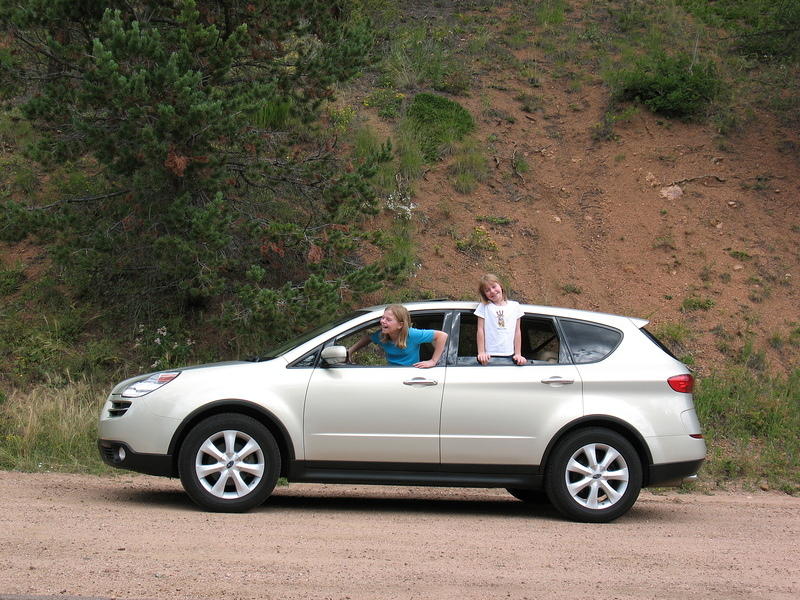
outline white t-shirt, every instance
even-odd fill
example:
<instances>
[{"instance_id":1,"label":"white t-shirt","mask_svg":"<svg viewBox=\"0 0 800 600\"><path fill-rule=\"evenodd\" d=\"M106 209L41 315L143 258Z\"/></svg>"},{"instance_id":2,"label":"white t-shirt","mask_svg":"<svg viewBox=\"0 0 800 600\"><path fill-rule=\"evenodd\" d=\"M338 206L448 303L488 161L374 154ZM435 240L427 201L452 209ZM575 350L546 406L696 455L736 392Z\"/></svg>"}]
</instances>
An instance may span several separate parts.
<instances>
[{"instance_id":1,"label":"white t-shirt","mask_svg":"<svg viewBox=\"0 0 800 600\"><path fill-rule=\"evenodd\" d=\"M490 355L499 356L508 356L514 354L514 337L516 329L517 320L524 314L518 302L509 300L502 305L491 303L480 303L473 314L484 319L484 332L485 352Z\"/></svg>"}]
</instances>

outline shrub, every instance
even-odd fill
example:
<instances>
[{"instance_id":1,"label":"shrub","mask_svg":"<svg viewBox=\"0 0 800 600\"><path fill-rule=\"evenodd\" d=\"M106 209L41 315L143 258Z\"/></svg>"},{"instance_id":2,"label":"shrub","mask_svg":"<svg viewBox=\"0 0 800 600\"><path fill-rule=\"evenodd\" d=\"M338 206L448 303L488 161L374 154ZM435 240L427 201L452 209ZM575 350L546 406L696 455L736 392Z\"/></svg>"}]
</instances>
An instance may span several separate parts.
<instances>
[{"instance_id":1,"label":"shrub","mask_svg":"<svg viewBox=\"0 0 800 600\"><path fill-rule=\"evenodd\" d=\"M415 96L408 108L406 116L411 125L420 135L423 153L427 161L435 161L441 158L445 146L460 140L475 127L474 120L468 111L458 103L438 95L427 93L420 93Z\"/></svg>"},{"instance_id":2,"label":"shrub","mask_svg":"<svg viewBox=\"0 0 800 600\"><path fill-rule=\"evenodd\" d=\"M670 117L688 117L700 114L719 93L721 86L714 63L710 60L694 59L686 53L670 56L661 51L638 58L633 67L619 71L613 77L612 86L616 99L637 101L642 103L655 113Z\"/></svg>"}]
</instances>

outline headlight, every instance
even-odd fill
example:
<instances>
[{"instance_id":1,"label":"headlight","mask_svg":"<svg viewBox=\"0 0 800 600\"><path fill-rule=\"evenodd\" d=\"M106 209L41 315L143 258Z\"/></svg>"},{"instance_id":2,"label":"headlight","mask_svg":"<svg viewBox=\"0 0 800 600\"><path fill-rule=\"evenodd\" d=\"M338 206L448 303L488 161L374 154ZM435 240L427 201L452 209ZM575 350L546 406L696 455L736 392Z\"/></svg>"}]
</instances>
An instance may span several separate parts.
<instances>
[{"instance_id":1,"label":"headlight","mask_svg":"<svg viewBox=\"0 0 800 600\"><path fill-rule=\"evenodd\" d=\"M179 372L166 372L154 374L145 379L132 384L125 389L122 393L122 397L129 398L134 398L143 396L159 388L173 380L181 373Z\"/></svg>"}]
</instances>

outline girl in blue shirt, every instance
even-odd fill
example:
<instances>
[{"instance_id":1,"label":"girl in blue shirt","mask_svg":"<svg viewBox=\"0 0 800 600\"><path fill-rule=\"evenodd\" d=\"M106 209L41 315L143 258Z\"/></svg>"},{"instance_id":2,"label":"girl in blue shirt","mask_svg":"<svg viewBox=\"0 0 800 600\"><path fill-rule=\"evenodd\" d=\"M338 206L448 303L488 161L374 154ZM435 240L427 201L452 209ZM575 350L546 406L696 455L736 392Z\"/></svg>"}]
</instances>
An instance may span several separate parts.
<instances>
[{"instance_id":1,"label":"girl in blue shirt","mask_svg":"<svg viewBox=\"0 0 800 600\"><path fill-rule=\"evenodd\" d=\"M365 335L348 350L348 362L354 353L371 343L375 343L383 349L388 363L393 365L412 366L419 368L430 368L436 366L443 352L448 335L440 330L417 329L410 327L410 316L408 310L401 305L394 304L386 308L380 322L380 330L369 335ZM434 349L431 359L426 361L420 361L419 351L420 345L432 341Z\"/></svg>"}]
</instances>

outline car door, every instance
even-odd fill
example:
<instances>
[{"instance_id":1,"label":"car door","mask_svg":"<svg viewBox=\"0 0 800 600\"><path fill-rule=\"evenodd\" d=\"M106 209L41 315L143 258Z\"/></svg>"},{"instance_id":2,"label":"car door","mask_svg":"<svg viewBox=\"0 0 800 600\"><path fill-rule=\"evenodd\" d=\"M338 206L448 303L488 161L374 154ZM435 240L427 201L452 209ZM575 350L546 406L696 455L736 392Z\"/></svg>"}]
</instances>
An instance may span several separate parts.
<instances>
[{"instance_id":1,"label":"car door","mask_svg":"<svg viewBox=\"0 0 800 600\"><path fill-rule=\"evenodd\" d=\"M365 361L360 352L356 358L361 364L316 367L311 376L306 395L304 418L305 460L318 460L352 462L438 463L441 401L446 369L444 355L437 367L427 369L387 365L379 354ZM444 312L411 315L413 326L420 328L442 329ZM366 328L360 328L330 341L329 345L350 345L373 326L375 321Z\"/></svg>"},{"instance_id":2,"label":"car door","mask_svg":"<svg viewBox=\"0 0 800 600\"><path fill-rule=\"evenodd\" d=\"M477 363L475 335L477 323L473 314L461 313L454 324L454 331L458 331L457 352L451 347L446 388L442 402L441 431L441 462L448 464L538 465L551 438L564 424L583 415L582 384L578 370L570 361L566 350L561 343L555 321L547 316L526 315L522 322L522 353L528 360L528 365L518 366L509 358L495 358L485 367Z\"/></svg>"}]
</instances>

